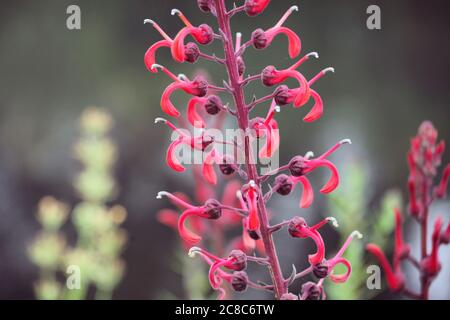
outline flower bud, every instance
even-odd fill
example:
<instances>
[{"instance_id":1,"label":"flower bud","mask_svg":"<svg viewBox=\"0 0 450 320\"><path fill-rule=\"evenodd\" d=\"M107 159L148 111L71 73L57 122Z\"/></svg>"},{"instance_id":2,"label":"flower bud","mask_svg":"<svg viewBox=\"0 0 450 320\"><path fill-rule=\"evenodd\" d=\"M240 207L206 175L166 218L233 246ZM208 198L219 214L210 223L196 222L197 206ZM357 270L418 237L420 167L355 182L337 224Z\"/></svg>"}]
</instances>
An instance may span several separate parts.
<instances>
[{"instance_id":1,"label":"flower bud","mask_svg":"<svg viewBox=\"0 0 450 320\"><path fill-rule=\"evenodd\" d=\"M246 272L244 271L235 271L232 276L231 285L234 290L238 292L246 291L248 283L249 280Z\"/></svg>"},{"instance_id":2,"label":"flower bud","mask_svg":"<svg viewBox=\"0 0 450 320\"><path fill-rule=\"evenodd\" d=\"M199 6L200 10L207 13L212 11L214 5L212 0L197 0L198 8Z\"/></svg>"},{"instance_id":3,"label":"flower bud","mask_svg":"<svg viewBox=\"0 0 450 320\"><path fill-rule=\"evenodd\" d=\"M289 163L289 169L292 176L298 177L304 175L304 170L305 170L307 166L305 162L305 159L301 156L294 156Z\"/></svg>"},{"instance_id":4,"label":"flower bud","mask_svg":"<svg viewBox=\"0 0 450 320\"><path fill-rule=\"evenodd\" d=\"M285 85L280 85L282 86L278 86L274 93L275 95L274 100L275 98L276 103L281 106L286 105L292 102L292 95L289 90L289 88Z\"/></svg>"},{"instance_id":5,"label":"flower bud","mask_svg":"<svg viewBox=\"0 0 450 320\"><path fill-rule=\"evenodd\" d=\"M218 201L214 199L210 199L205 202L205 214L207 214L207 218L210 219L215 220L220 218L222 214L222 210Z\"/></svg>"},{"instance_id":6,"label":"flower bud","mask_svg":"<svg viewBox=\"0 0 450 320\"><path fill-rule=\"evenodd\" d=\"M246 68L244 60L243 61L242 57L238 57L237 60L238 70L239 76L242 76L244 73Z\"/></svg>"},{"instance_id":7,"label":"flower bud","mask_svg":"<svg viewBox=\"0 0 450 320\"><path fill-rule=\"evenodd\" d=\"M228 156L223 157L223 161L219 166L220 171L225 175L229 175L233 174L236 170L236 166L232 158Z\"/></svg>"},{"instance_id":8,"label":"flower bud","mask_svg":"<svg viewBox=\"0 0 450 320\"><path fill-rule=\"evenodd\" d=\"M259 28L254 31L253 32L251 38L254 48L258 49L262 49L266 48L268 44L268 40L265 31L262 29Z\"/></svg>"},{"instance_id":9,"label":"flower bud","mask_svg":"<svg viewBox=\"0 0 450 320\"><path fill-rule=\"evenodd\" d=\"M189 43L185 45L185 61L190 62L188 63L193 63L197 61L199 56L200 51L198 47L195 43L191 42L189 42Z\"/></svg>"},{"instance_id":10,"label":"flower bud","mask_svg":"<svg viewBox=\"0 0 450 320\"><path fill-rule=\"evenodd\" d=\"M247 265L247 256L243 251L239 250L232 250L228 258L234 260L232 263L232 267L230 267L230 269L238 271L242 271L242 270L246 269Z\"/></svg>"},{"instance_id":11,"label":"flower bud","mask_svg":"<svg viewBox=\"0 0 450 320\"><path fill-rule=\"evenodd\" d=\"M293 183L292 182L287 175L283 174L279 175L275 178L275 186L274 188L277 193L281 195L285 196L291 193L293 187Z\"/></svg>"},{"instance_id":12,"label":"flower bud","mask_svg":"<svg viewBox=\"0 0 450 320\"><path fill-rule=\"evenodd\" d=\"M220 98L221 97L219 97L215 95L212 95L207 98L207 100L204 106L207 113L211 115L215 115L218 114L223 106L223 104Z\"/></svg>"},{"instance_id":13,"label":"flower bud","mask_svg":"<svg viewBox=\"0 0 450 320\"><path fill-rule=\"evenodd\" d=\"M283 294L280 298L280 300L299 300L298 296L292 293L287 293Z\"/></svg>"},{"instance_id":14,"label":"flower bud","mask_svg":"<svg viewBox=\"0 0 450 320\"><path fill-rule=\"evenodd\" d=\"M205 24L201 24L198 28L201 32L201 33L200 37L197 37L197 41L201 44L205 45L209 44L213 41L214 37L214 32L212 28L209 25Z\"/></svg>"},{"instance_id":15,"label":"flower bud","mask_svg":"<svg viewBox=\"0 0 450 320\"><path fill-rule=\"evenodd\" d=\"M321 263L320 263L313 266L313 273L318 279L324 278L328 276L329 268L325 264Z\"/></svg>"},{"instance_id":16,"label":"flower bud","mask_svg":"<svg viewBox=\"0 0 450 320\"><path fill-rule=\"evenodd\" d=\"M289 223L288 226L288 230L289 234L293 237L303 237L303 234L299 231L301 230L305 227L307 226L306 221L302 218L297 216L293 218L292 218Z\"/></svg>"},{"instance_id":17,"label":"flower bud","mask_svg":"<svg viewBox=\"0 0 450 320\"><path fill-rule=\"evenodd\" d=\"M264 85L269 87L274 85L273 80L276 78L275 73L276 70L274 66L268 66L264 68L261 74L261 79Z\"/></svg>"},{"instance_id":18,"label":"flower bud","mask_svg":"<svg viewBox=\"0 0 450 320\"><path fill-rule=\"evenodd\" d=\"M249 235L251 239L255 240L255 241L260 239L260 236L257 230L247 230L248 234Z\"/></svg>"},{"instance_id":19,"label":"flower bud","mask_svg":"<svg viewBox=\"0 0 450 320\"><path fill-rule=\"evenodd\" d=\"M312 282L306 282L306 283L302 285L301 291L301 295L304 300L320 300L322 296L322 289L316 284Z\"/></svg>"},{"instance_id":20,"label":"flower bud","mask_svg":"<svg viewBox=\"0 0 450 320\"><path fill-rule=\"evenodd\" d=\"M194 95L200 97L204 97L207 93L208 87L208 83L204 77L202 76L196 76L192 82L192 85L195 90Z\"/></svg>"}]
</instances>

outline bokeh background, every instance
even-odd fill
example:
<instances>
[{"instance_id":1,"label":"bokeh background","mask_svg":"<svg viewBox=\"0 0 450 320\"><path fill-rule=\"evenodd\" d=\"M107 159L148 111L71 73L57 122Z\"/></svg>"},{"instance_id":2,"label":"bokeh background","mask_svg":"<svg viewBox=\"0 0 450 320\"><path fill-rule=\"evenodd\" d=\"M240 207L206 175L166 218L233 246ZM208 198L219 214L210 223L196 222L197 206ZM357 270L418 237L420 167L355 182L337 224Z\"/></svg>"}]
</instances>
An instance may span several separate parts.
<instances>
[{"instance_id":1,"label":"bokeh background","mask_svg":"<svg viewBox=\"0 0 450 320\"><path fill-rule=\"evenodd\" d=\"M0 298L34 299L33 286L38 271L29 261L25 250L39 228L35 215L37 203L44 195L52 195L73 205L78 199L71 184L80 167L72 154L72 145L77 140L79 115L86 106L97 105L106 108L116 121L113 136L118 145L120 155L115 170L120 193L115 201L128 208L128 217L124 225L129 237L123 256L127 266L125 276L114 294L116 299L156 299L168 292L184 298L180 276L171 270L170 265L179 242L176 233L155 221L155 213L168 203L155 200L158 190L192 190L189 172L177 176L167 168L163 160L169 132L153 124L153 119L162 114L158 98L168 82L167 78L150 74L143 65L143 55L148 46L161 38L150 26L141 24L145 18L153 18L172 36L181 26L180 21L169 14L172 7L180 8L196 25L204 21L214 25L211 17L198 11L194 1L156 0L112 1L89 0L65 1L2 1L0 16ZM281 162L289 160L292 155L310 150L321 152L340 138L351 138L354 144L335 155L334 159L345 175L347 164L356 163L369 179L365 195L369 209L376 205L387 189L397 188L404 194L407 174L405 157L410 138L424 119L432 120L443 139L450 141L449 79L450 49L448 38L450 26L448 1L385 1L341 0L273 1L265 13L252 20L243 15L234 18L234 31L241 31L245 40L256 27L271 27L291 4L298 4L301 12L288 19L287 25L300 33L304 52L318 51L321 59L308 62L302 69L308 78L326 66L335 66L336 74L325 78L315 85L325 101L325 113L320 121L310 124L300 121L306 111L286 109L278 116L282 134ZM267 50L261 52L250 49L246 53L248 73L254 74L268 64L284 67L289 65L285 38L280 38ZM210 62L200 62L194 67L187 64L175 66L168 54L158 54L158 62L180 73L192 75L197 68L206 72L219 83L225 74ZM304 263L305 254L298 243L288 242L288 237L280 236L280 253L286 274L292 262ZM66 28L66 7L71 4L80 5L82 13L82 30L72 32ZM382 30L366 29L366 9L371 3L381 6ZM448 262L437 283L432 288L438 298L450 298ZM320 196L306 215L329 215L326 197ZM296 211L298 197L274 201L275 208ZM268 90L252 84L248 90L249 95L263 96ZM448 219L449 206L442 202L437 209ZM449 262L449 249L445 247L442 253L443 261ZM222 55L216 44L205 50ZM330 233L325 236L332 246L336 234ZM415 226L411 224L408 237L414 238ZM261 297L248 292L246 297ZM320 183L324 178L319 177L313 183ZM443 159L450 160L448 151ZM177 101L185 101L181 94ZM346 201L354 201L351 194Z\"/></svg>"}]
</instances>

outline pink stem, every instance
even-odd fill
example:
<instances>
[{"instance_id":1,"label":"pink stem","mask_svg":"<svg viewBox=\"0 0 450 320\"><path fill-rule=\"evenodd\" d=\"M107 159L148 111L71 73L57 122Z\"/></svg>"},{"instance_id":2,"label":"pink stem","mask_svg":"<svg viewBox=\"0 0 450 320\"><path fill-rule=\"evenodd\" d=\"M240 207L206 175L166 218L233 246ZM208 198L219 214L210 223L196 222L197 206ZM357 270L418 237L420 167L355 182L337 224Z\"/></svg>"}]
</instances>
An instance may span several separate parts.
<instances>
[{"instance_id":1,"label":"pink stem","mask_svg":"<svg viewBox=\"0 0 450 320\"><path fill-rule=\"evenodd\" d=\"M253 180L257 183L259 192L258 203L258 215L260 223L260 231L265 250L268 260L270 273L274 287L275 296L278 300L287 290L280 266L269 224L267 211L265 205L263 195L260 190L262 190L257 172L256 165L250 161L252 153L249 137L245 137L245 156L248 179ZM237 110L237 118L239 126L245 133L249 127L249 111L246 106L243 89L238 71L238 66L234 46L232 40L232 35L230 25L230 18L227 14L224 0L214 0L217 13L217 18L220 28L225 35L224 42L225 60L230 81L230 85L234 98Z\"/></svg>"}]
</instances>

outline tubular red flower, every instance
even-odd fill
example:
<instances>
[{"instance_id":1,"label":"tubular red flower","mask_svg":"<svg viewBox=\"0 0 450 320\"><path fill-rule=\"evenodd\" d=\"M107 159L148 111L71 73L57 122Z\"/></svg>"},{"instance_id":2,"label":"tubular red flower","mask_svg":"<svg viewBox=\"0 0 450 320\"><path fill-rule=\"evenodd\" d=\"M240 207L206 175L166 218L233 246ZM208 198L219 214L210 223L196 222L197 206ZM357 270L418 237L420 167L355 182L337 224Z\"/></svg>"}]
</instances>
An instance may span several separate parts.
<instances>
[{"instance_id":1,"label":"tubular red flower","mask_svg":"<svg viewBox=\"0 0 450 320\"><path fill-rule=\"evenodd\" d=\"M194 97L189 100L187 108L187 114L188 120L194 127L201 128L205 128L206 126L205 122L201 116L198 113L196 109L199 105L204 105L206 98L202 97Z\"/></svg>"},{"instance_id":2,"label":"tubular red flower","mask_svg":"<svg viewBox=\"0 0 450 320\"><path fill-rule=\"evenodd\" d=\"M394 269L400 268L400 261L408 256L410 252L410 246L405 243L403 239L402 215L399 209L395 208L394 212L395 218L395 238L394 257L393 261Z\"/></svg>"},{"instance_id":3,"label":"tubular red flower","mask_svg":"<svg viewBox=\"0 0 450 320\"><path fill-rule=\"evenodd\" d=\"M148 70L154 73L156 73L159 71L154 66L156 63L155 57L156 55L156 51L161 48L163 47L167 47L171 48L172 42L168 40L160 40L151 46L146 52L144 56L144 63Z\"/></svg>"},{"instance_id":4,"label":"tubular red flower","mask_svg":"<svg viewBox=\"0 0 450 320\"><path fill-rule=\"evenodd\" d=\"M317 92L312 89L310 89L310 94L313 98L315 102L310 112L302 119L306 122L313 122L317 120L322 116L323 112L323 101L321 97ZM299 102L302 103L302 102L303 101Z\"/></svg>"},{"instance_id":5,"label":"tubular red flower","mask_svg":"<svg viewBox=\"0 0 450 320\"><path fill-rule=\"evenodd\" d=\"M447 187L450 176L450 164L448 164L445 168L443 173L442 178L438 187L436 191L437 196L441 198L444 198L446 195L447 191Z\"/></svg>"},{"instance_id":6,"label":"tubular red flower","mask_svg":"<svg viewBox=\"0 0 450 320\"><path fill-rule=\"evenodd\" d=\"M303 188L303 192L300 201L300 208L309 208L313 202L314 198L314 193L311 184L308 179L304 176L295 177L291 176L290 178L293 183L296 184L299 182L302 184Z\"/></svg>"},{"instance_id":7,"label":"tubular red flower","mask_svg":"<svg viewBox=\"0 0 450 320\"><path fill-rule=\"evenodd\" d=\"M325 185L324 185L320 191L321 193L325 193L326 194L331 192L336 189L339 183L339 175L336 167L329 161L324 159L320 160L313 160L309 161L309 166L306 170L305 169L306 173L311 171L318 167L326 167L330 170L331 174L330 178L328 180Z\"/></svg>"},{"instance_id":8,"label":"tubular red flower","mask_svg":"<svg viewBox=\"0 0 450 320\"><path fill-rule=\"evenodd\" d=\"M178 220L178 230L181 238L185 241L191 244L195 244L199 242L203 238L190 230L185 226L185 222L188 217L193 216L206 217L202 208L195 208L193 209L189 209L183 212L180 216Z\"/></svg>"},{"instance_id":9,"label":"tubular red flower","mask_svg":"<svg viewBox=\"0 0 450 320\"><path fill-rule=\"evenodd\" d=\"M198 27L194 27L192 26L181 29L175 38L172 46L171 47L172 55L176 61L181 62L185 62L185 45L184 43L185 39L188 35L192 35L195 40L199 43L205 45L211 43L213 39L213 33L212 28L205 24L203 24Z\"/></svg>"},{"instance_id":10,"label":"tubular red flower","mask_svg":"<svg viewBox=\"0 0 450 320\"><path fill-rule=\"evenodd\" d=\"M166 156L166 162L170 168L171 168L175 171L180 172L184 172L185 168L179 161L176 157L176 153L175 152L177 147L184 143L186 143L186 139L181 137L171 143L167 151Z\"/></svg>"},{"instance_id":11,"label":"tubular red flower","mask_svg":"<svg viewBox=\"0 0 450 320\"><path fill-rule=\"evenodd\" d=\"M258 15L264 11L269 4L271 0L246 0L244 5L245 7L245 11L248 16L254 16Z\"/></svg>"},{"instance_id":12,"label":"tubular red flower","mask_svg":"<svg viewBox=\"0 0 450 320\"><path fill-rule=\"evenodd\" d=\"M212 149L206 156L203 162L203 169L202 169L205 180L209 183L213 185L217 185L217 176L214 170L214 165L217 161L218 155L216 150Z\"/></svg>"},{"instance_id":13,"label":"tubular red flower","mask_svg":"<svg viewBox=\"0 0 450 320\"><path fill-rule=\"evenodd\" d=\"M434 226L434 230L432 236L432 249L430 255L421 261L421 269L430 277L436 277L439 272L440 272L441 268L441 264L439 261L438 253L439 247L441 243L441 231L443 223L442 217L440 215L436 220Z\"/></svg>"},{"instance_id":14,"label":"tubular red flower","mask_svg":"<svg viewBox=\"0 0 450 320\"><path fill-rule=\"evenodd\" d=\"M259 229L260 225L260 220L259 222L257 203L258 191L256 185L254 181L250 181L248 185L244 186L244 190L245 199L247 199L247 203L249 211L249 213L248 220L249 218L248 226L250 231L255 231Z\"/></svg>"},{"instance_id":15,"label":"tubular red flower","mask_svg":"<svg viewBox=\"0 0 450 320\"><path fill-rule=\"evenodd\" d=\"M366 244L366 250L376 257L380 263L386 274L386 279L389 287L393 292L398 292L402 290L404 286L404 277L401 269L393 270L386 257L382 251L377 245L373 244Z\"/></svg>"}]
</instances>

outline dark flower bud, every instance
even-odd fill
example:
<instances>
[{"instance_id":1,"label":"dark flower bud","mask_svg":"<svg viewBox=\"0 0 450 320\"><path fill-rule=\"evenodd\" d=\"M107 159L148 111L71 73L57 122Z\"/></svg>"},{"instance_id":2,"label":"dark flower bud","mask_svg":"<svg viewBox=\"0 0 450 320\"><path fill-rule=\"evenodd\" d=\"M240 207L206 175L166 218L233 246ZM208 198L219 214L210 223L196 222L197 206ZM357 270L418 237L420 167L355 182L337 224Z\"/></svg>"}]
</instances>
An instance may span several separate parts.
<instances>
[{"instance_id":1,"label":"dark flower bud","mask_svg":"<svg viewBox=\"0 0 450 320\"><path fill-rule=\"evenodd\" d=\"M193 87L195 88L195 92L192 94L199 97L203 97L207 94L208 88L208 83L204 77L200 76L196 76L192 82Z\"/></svg>"},{"instance_id":2,"label":"dark flower bud","mask_svg":"<svg viewBox=\"0 0 450 320\"><path fill-rule=\"evenodd\" d=\"M211 115L215 115L220 112L222 107L223 107L223 104L221 100L218 96L214 95L212 95L208 97L206 102L204 106L207 113Z\"/></svg>"},{"instance_id":3,"label":"dark flower bud","mask_svg":"<svg viewBox=\"0 0 450 320\"><path fill-rule=\"evenodd\" d=\"M240 292L245 291L247 288L248 282L249 280L246 272L244 271L235 271L232 276L231 286L235 291Z\"/></svg>"},{"instance_id":4,"label":"dark flower bud","mask_svg":"<svg viewBox=\"0 0 450 320\"><path fill-rule=\"evenodd\" d=\"M197 38L197 41L201 44L205 45L209 44L213 41L214 37L214 32L212 28L208 25L206 24L202 24L198 27L201 31L201 36Z\"/></svg>"},{"instance_id":5,"label":"dark flower bud","mask_svg":"<svg viewBox=\"0 0 450 320\"><path fill-rule=\"evenodd\" d=\"M237 58L238 72L241 77L244 73L246 68L244 60L243 61L242 57L239 57Z\"/></svg>"},{"instance_id":6,"label":"dark flower bud","mask_svg":"<svg viewBox=\"0 0 450 320\"><path fill-rule=\"evenodd\" d=\"M307 226L306 221L302 218L297 216L293 218L292 218L289 223L288 226L288 230L289 234L293 237L299 237L302 235L300 231L301 230L305 227Z\"/></svg>"},{"instance_id":7,"label":"dark flower bud","mask_svg":"<svg viewBox=\"0 0 450 320\"><path fill-rule=\"evenodd\" d=\"M214 6L212 0L197 0L198 7L199 7L201 11L206 12L211 12Z\"/></svg>"},{"instance_id":8,"label":"dark flower bud","mask_svg":"<svg viewBox=\"0 0 450 320\"><path fill-rule=\"evenodd\" d=\"M301 296L303 300L320 300L322 297L322 290L319 286L312 282L308 282L304 284L303 283L301 290Z\"/></svg>"},{"instance_id":9,"label":"dark flower bud","mask_svg":"<svg viewBox=\"0 0 450 320\"><path fill-rule=\"evenodd\" d=\"M273 81L276 77L275 72L276 70L274 66L268 66L264 68L261 75L261 79L264 85L269 87L274 85Z\"/></svg>"},{"instance_id":10,"label":"dark flower bud","mask_svg":"<svg viewBox=\"0 0 450 320\"><path fill-rule=\"evenodd\" d=\"M197 61L200 53L198 46L194 43L193 42L189 42L189 43L185 45L185 61L190 62L188 63L193 63Z\"/></svg>"},{"instance_id":11,"label":"dark flower bud","mask_svg":"<svg viewBox=\"0 0 450 320\"><path fill-rule=\"evenodd\" d=\"M280 298L280 300L299 300L298 296L292 293L287 293L283 294Z\"/></svg>"},{"instance_id":12,"label":"dark flower bud","mask_svg":"<svg viewBox=\"0 0 450 320\"><path fill-rule=\"evenodd\" d=\"M294 156L289 163L289 169L292 176L298 177L304 175L304 171L307 167L305 160L302 156Z\"/></svg>"},{"instance_id":13,"label":"dark flower bud","mask_svg":"<svg viewBox=\"0 0 450 320\"><path fill-rule=\"evenodd\" d=\"M284 174L280 174L282 175L278 175L275 179L275 186L274 188L277 193L281 195L285 196L291 193L293 187L293 183L292 182L288 176Z\"/></svg>"},{"instance_id":14,"label":"dark flower bud","mask_svg":"<svg viewBox=\"0 0 450 320\"><path fill-rule=\"evenodd\" d=\"M255 241L260 239L260 236L257 230L247 230L248 233L251 239L255 240Z\"/></svg>"},{"instance_id":15,"label":"dark flower bud","mask_svg":"<svg viewBox=\"0 0 450 320\"><path fill-rule=\"evenodd\" d=\"M325 265L321 263L320 263L313 266L313 274L318 278L324 278L328 276L328 272L329 270L328 266Z\"/></svg>"},{"instance_id":16,"label":"dark flower bud","mask_svg":"<svg viewBox=\"0 0 450 320\"><path fill-rule=\"evenodd\" d=\"M267 47L267 44L268 40L264 30L259 28L254 31L253 32L251 37L254 48L259 49L263 49Z\"/></svg>"},{"instance_id":17,"label":"dark flower bud","mask_svg":"<svg viewBox=\"0 0 450 320\"><path fill-rule=\"evenodd\" d=\"M274 100L275 98L276 103L281 106L291 103L292 99L292 95L291 95L289 87L288 87L285 85L280 85L282 86L278 86L274 93L275 95Z\"/></svg>"},{"instance_id":18,"label":"dark flower bud","mask_svg":"<svg viewBox=\"0 0 450 320\"><path fill-rule=\"evenodd\" d=\"M230 269L238 271L242 271L242 270L246 269L247 265L247 256L243 251L239 250L232 250L228 258L235 260L232 262L232 266Z\"/></svg>"},{"instance_id":19,"label":"dark flower bud","mask_svg":"<svg viewBox=\"0 0 450 320\"><path fill-rule=\"evenodd\" d=\"M229 175L233 174L236 170L236 166L232 158L228 156L223 157L223 161L219 166L220 171L225 175Z\"/></svg>"},{"instance_id":20,"label":"dark flower bud","mask_svg":"<svg viewBox=\"0 0 450 320\"><path fill-rule=\"evenodd\" d=\"M220 218L222 214L222 210L220 204L217 200L213 199L210 199L205 202L205 215L206 213L208 219L210 219L215 220Z\"/></svg>"}]
</instances>

